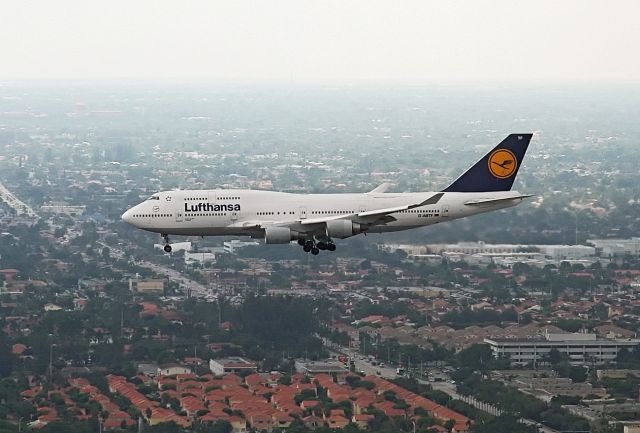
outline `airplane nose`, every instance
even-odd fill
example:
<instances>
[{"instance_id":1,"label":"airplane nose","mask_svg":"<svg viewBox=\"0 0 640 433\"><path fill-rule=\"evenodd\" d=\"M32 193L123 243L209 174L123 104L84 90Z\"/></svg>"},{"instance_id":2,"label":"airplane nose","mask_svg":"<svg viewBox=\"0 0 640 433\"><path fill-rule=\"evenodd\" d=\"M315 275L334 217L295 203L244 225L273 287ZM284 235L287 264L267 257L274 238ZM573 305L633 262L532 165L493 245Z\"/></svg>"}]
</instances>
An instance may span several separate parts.
<instances>
[{"instance_id":1,"label":"airplane nose","mask_svg":"<svg viewBox=\"0 0 640 433\"><path fill-rule=\"evenodd\" d=\"M128 210L122 214L121 219L125 222L129 224L132 224L132 209L130 209Z\"/></svg>"}]
</instances>

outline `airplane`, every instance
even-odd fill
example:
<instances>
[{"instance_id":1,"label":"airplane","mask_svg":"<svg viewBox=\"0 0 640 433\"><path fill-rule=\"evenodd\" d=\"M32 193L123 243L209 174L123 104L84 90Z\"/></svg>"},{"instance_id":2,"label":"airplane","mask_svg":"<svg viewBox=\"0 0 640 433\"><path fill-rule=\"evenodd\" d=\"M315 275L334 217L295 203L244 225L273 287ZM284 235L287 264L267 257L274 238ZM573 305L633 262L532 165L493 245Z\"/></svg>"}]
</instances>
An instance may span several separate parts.
<instances>
[{"instance_id":1,"label":"airplane","mask_svg":"<svg viewBox=\"0 0 640 433\"><path fill-rule=\"evenodd\" d=\"M135 227L160 234L164 240L164 252L172 252L169 235L203 236L247 236L264 239L265 244L288 244L295 240L305 251L317 256L321 250L336 251L335 239L343 239L360 234L392 232L422 227L515 206L532 195L522 194L511 189L533 134L511 134L447 187L441 191L400 193L387 192L390 185L385 183L366 193L306 194L238 189L186 190L162 191L154 194L146 200L123 213L122 220Z\"/></svg>"}]
</instances>

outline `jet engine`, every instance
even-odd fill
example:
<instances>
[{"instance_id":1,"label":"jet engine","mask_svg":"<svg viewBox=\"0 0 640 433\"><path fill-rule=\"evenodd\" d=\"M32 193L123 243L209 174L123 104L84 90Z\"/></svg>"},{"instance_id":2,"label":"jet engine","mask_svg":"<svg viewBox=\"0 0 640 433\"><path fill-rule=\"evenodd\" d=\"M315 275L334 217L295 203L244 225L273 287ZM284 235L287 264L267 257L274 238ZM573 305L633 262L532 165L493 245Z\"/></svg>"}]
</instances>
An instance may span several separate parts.
<instances>
[{"instance_id":1,"label":"jet engine","mask_svg":"<svg viewBox=\"0 0 640 433\"><path fill-rule=\"evenodd\" d=\"M266 227L264 231L264 235L265 243L270 244L284 244L288 243L295 238L296 233L292 232L290 228L286 227Z\"/></svg>"},{"instance_id":2,"label":"jet engine","mask_svg":"<svg viewBox=\"0 0 640 433\"><path fill-rule=\"evenodd\" d=\"M359 223L356 223L349 220L331 220L326 222L326 233L329 238L337 238L342 239L350 237L361 233L361 227Z\"/></svg>"}]
</instances>

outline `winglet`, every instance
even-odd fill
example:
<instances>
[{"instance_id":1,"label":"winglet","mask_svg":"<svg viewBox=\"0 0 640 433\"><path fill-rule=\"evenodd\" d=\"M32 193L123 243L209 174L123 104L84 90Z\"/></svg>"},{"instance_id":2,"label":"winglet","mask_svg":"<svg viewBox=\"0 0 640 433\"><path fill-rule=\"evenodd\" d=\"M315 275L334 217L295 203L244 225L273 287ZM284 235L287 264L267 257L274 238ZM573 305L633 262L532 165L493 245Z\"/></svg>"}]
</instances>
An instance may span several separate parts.
<instances>
[{"instance_id":1,"label":"winglet","mask_svg":"<svg viewBox=\"0 0 640 433\"><path fill-rule=\"evenodd\" d=\"M529 133L522 134L511 134L444 190L442 192L483 192L510 191L522 162L533 134Z\"/></svg>"},{"instance_id":2,"label":"winglet","mask_svg":"<svg viewBox=\"0 0 640 433\"><path fill-rule=\"evenodd\" d=\"M437 204L444 194L445 193L441 192L434 195L428 199L417 205L414 207L419 207L428 205L432 205Z\"/></svg>"},{"instance_id":3,"label":"winglet","mask_svg":"<svg viewBox=\"0 0 640 433\"><path fill-rule=\"evenodd\" d=\"M368 192L368 194L379 193L384 193L390 188L391 184L392 183L384 182L372 190Z\"/></svg>"}]
</instances>

